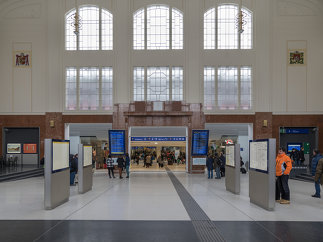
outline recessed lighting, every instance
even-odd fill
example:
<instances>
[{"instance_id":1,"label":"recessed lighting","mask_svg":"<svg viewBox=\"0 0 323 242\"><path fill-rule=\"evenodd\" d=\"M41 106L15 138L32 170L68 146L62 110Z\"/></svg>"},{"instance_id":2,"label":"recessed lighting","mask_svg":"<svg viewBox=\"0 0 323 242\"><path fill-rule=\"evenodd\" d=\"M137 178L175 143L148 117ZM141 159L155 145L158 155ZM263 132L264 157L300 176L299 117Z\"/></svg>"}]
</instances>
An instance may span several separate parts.
<instances>
[{"instance_id":1,"label":"recessed lighting","mask_svg":"<svg viewBox=\"0 0 323 242\"><path fill-rule=\"evenodd\" d=\"M155 144L158 144L156 141Z\"/></svg>"}]
</instances>

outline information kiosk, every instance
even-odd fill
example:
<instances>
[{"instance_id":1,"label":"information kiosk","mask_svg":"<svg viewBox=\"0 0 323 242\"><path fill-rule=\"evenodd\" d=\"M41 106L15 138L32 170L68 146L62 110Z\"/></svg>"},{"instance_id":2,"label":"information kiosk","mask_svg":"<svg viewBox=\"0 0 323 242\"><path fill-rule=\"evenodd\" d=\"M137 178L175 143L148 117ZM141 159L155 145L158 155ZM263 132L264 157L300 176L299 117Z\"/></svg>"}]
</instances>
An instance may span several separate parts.
<instances>
[{"instance_id":1,"label":"information kiosk","mask_svg":"<svg viewBox=\"0 0 323 242\"><path fill-rule=\"evenodd\" d=\"M250 202L251 202L265 209L269 210L273 210L275 205L275 168L276 146L276 139L264 139L262 140L257 140L249 141L249 192Z\"/></svg>"},{"instance_id":2,"label":"information kiosk","mask_svg":"<svg viewBox=\"0 0 323 242\"><path fill-rule=\"evenodd\" d=\"M125 130L109 130L109 146L110 154L113 155L124 155L126 151L125 146Z\"/></svg>"},{"instance_id":3,"label":"information kiosk","mask_svg":"<svg viewBox=\"0 0 323 242\"><path fill-rule=\"evenodd\" d=\"M226 190L230 191L235 194L240 194L240 144L235 144L233 145L227 145L225 149L226 157L225 178L225 180Z\"/></svg>"},{"instance_id":4,"label":"information kiosk","mask_svg":"<svg viewBox=\"0 0 323 242\"><path fill-rule=\"evenodd\" d=\"M206 157L208 153L208 146L209 130L192 130L192 144L191 155L192 157L191 170L193 170L192 167L193 165L198 166L203 166L203 170L195 170L195 172L199 172L204 173L204 169L206 164Z\"/></svg>"},{"instance_id":5,"label":"information kiosk","mask_svg":"<svg viewBox=\"0 0 323 242\"><path fill-rule=\"evenodd\" d=\"M86 146L82 144L79 144L78 151L78 192L82 194L88 191L92 190L93 181L92 164L92 146Z\"/></svg>"},{"instance_id":6,"label":"information kiosk","mask_svg":"<svg viewBox=\"0 0 323 242\"><path fill-rule=\"evenodd\" d=\"M70 190L70 173L69 160L70 140L59 140L45 139L45 172L44 195L44 205L46 210L52 209L64 203L69 200Z\"/></svg>"}]
</instances>

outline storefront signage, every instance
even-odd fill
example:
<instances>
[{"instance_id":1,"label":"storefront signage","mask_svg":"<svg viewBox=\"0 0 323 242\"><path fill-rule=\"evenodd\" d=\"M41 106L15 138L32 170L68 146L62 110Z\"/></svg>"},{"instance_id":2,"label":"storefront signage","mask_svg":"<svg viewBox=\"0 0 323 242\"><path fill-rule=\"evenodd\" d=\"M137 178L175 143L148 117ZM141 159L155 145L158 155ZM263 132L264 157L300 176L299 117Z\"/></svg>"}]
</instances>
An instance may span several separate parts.
<instances>
[{"instance_id":1,"label":"storefront signage","mask_svg":"<svg viewBox=\"0 0 323 242\"><path fill-rule=\"evenodd\" d=\"M186 137L131 137L131 141L186 141Z\"/></svg>"},{"instance_id":2,"label":"storefront signage","mask_svg":"<svg viewBox=\"0 0 323 242\"><path fill-rule=\"evenodd\" d=\"M125 154L125 131L123 130L109 130L109 144L110 154L113 155L121 155Z\"/></svg>"},{"instance_id":3,"label":"storefront signage","mask_svg":"<svg viewBox=\"0 0 323 242\"><path fill-rule=\"evenodd\" d=\"M309 129L305 128L281 128L281 133L292 134L307 134L309 133Z\"/></svg>"}]
</instances>

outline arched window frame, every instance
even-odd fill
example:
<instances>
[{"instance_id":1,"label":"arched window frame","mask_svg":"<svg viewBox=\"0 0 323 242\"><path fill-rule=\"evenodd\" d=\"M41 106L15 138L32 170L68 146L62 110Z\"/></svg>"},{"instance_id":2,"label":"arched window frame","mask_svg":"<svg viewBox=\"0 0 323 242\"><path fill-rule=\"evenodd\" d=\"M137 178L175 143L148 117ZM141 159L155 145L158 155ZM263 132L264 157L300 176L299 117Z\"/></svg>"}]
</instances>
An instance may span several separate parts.
<instances>
[{"instance_id":1,"label":"arched window frame","mask_svg":"<svg viewBox=\"0 0 323 242\"><path fill-rule=\"evenodd\" d=\"M94 8L98 9L99 17L98 22L99 26L98 35L98 40L99 44L97 49L89 49L87 48L83 50L113 50L113 15L109 10L96 5L88 4L84 5L80 5L77 9L74 8L66 12L64 21L65 35L64 34L65 40L65 50L68 51L77 51L81 50L80 45L80 34L79 35L75 35L72 28L67 21L68 17L76 11L80 14L80 10L83 8ZM109 29L107 35L103 36L102 34L103 30L103 21L107 22L106 23L107 25L111 25L111 29ZM106 45L103 44L104 38L111 39L109 43ZM72 35L74 40L70 41L68 41L67 37ZM111 17L111 19L107 18L108 19L104 20L103 15L105 14L110 17ZM71 33L67 33L69 29L73 32ZM69 46L73 46L70 49ZM68 44L68 43L73 43L69 45ZM81 33L82 29L81 28L80 33ZM71 42L73 41L74 43Z\"/></svg>"},{"instance_id":2,"label":"arched window frame","mask_svg":"<svg viewBox=\"0 0 323 242\"><path fill-rule=\"evenodd\" d=\"M133 13L133 23L132 27L133 32L132 36L134 41L132 41L134 50L157 50L161 49L166 50L184 49L184 15L182 11L176 8L167 5L161 4L156 4L150 5L144 7L137 10ZM147 14L148 10L153 7L157 7L159 6L168 8L168 20L167 18L168 26L168 37L167 35L168 41L166 48L149 48L147 44L148 35L147 24L148 19ZM181 15L181 18L177 24L173 16L176 12L177 15ZM175 35L181 40L175 42ZM135 26L139 26L139 24L141 28L135 28ZM180 29L174 29L174 25Z\"/></svg>"},{"instance_id":3,"label":"arched window frame","mask_svg":"<svg viewBox=\"0 0 323 242\"><path fill-rule=\"evenodd\" d=\"M229 4L221 4L217 6L208 9L204 12L203 19L203 49L207 50L210 49L225 49L223 50L232 49L253 49L253 12L249 9L244 6L240 6L236 4ZM241 10L246 14L248 19L245 28L248 27L247 31L249 34L247 37L245 32L241 34L237 34L237 48L219 48L219 9L226 6L236 8L238 13ZM207 22L205 21L209 21L213 17L215 22L208 22L209 26L211 25L212 29L207 29ZM246 44L247 41L241 38L250 38L250 45ZM209 44L207 38L211 39L211 42ZM206 31L212 31L211 35ZM215 14L211 17L210 14Z\"/></svg>"}]
</instances>

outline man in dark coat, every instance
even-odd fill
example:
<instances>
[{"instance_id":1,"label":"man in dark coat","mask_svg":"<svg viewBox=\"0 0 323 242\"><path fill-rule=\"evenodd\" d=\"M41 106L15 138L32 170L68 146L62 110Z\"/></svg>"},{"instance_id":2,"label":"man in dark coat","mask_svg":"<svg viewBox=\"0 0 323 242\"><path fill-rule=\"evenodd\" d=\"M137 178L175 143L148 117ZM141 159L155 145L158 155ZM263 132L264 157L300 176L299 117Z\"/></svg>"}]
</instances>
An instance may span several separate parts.
<instances>
[{"instance_id":1,"label":"man in dark coat","mask_svg":"<svg viewBox=\"0 0 323 242\"><path fill-rule=\"evenodd\" d=\"M119 172L119 177L120 179L124 178L122 176L122 170L124 166L125 168L125 162L122 156L119 156L117 160Z\"/></svg>"},{"instance_id":2,"label":"man in dark coat","mask_svg":"<svg viewBox=\"0 0 323 242\"><path fill-rule=\"evenodd\" d=\"M209 155L207 158L206 162L206 166L208 171L208 179L213 179L213 168L214 160L212 156L213 155Z\"/></svg>"}]
</instances>

